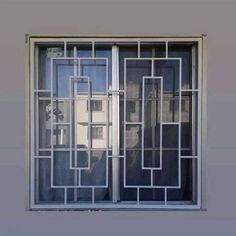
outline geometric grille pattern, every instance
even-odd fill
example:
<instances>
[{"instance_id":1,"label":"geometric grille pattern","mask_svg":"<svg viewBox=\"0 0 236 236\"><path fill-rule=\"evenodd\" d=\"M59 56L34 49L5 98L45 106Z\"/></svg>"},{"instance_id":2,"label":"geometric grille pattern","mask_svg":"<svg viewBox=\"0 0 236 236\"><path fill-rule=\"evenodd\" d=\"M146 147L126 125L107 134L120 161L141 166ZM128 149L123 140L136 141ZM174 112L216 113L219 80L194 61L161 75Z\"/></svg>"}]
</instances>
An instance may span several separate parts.
<instances>
[{"instance_id":1,"label":"geometric grille pattern","mask_svg":"<svg viewBox=\"0 0 236 236\"><path fill-rule=\"evenodd\" d=\"M31 68L31 78L34 82L31 88L31 119L32 123L31 132L31 206L37 208L76 208L80 209L109 208L192 208L200 205L201 167L201 81L199 70L201 66L200 41L191 49L190 58L192 63L188 64L186 57L177 50L171 53L170 39L161 41L164 45L163 56L158 56L155 46L147 57L142 54L142 41L130 41L131 45L137 45L134 54L123 56L112 46L100 56L95 46L97 42L93 41L89 49L79 51L81 41L75 42L63 41L63 47L54 47L50 50L37 47L33 44L32 48L36 48L34 55L34 62ZM92 138L92 130L95 126L99 128L101 140ZM100 107L96 112L91 107L91 101L99 101ZM183 196L192 195L188 197L178 198L179 190ZM186 84L186 74L191 80ZM156 43L153 38L151 45ZM88 43L82 43L87 47ZM191 70L187 67L191 64Z\"/></svg>"}]
</instances>

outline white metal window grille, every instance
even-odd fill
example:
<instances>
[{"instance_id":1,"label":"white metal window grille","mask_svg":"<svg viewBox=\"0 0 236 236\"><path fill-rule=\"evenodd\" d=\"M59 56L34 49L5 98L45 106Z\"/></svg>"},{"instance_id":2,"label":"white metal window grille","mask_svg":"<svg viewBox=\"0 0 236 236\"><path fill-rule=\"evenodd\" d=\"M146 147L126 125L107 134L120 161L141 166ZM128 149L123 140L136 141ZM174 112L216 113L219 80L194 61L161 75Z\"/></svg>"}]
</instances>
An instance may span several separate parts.
<instances>
[{"instance_id":1,"label":"white metal window grille","mask_svg":"<svg viewBox=\"0 0 236 236\"><path fill-rule=\"evenodd\" d=\"M203 41L202 37L190 38L166 38L162 37L132 38L46 38L30 37L30 143L30 204L31 208L94 209L123 208L159 209L163 208L192 209L201 207L202 133L202 61Z\"/></svg>"}]
</instances>

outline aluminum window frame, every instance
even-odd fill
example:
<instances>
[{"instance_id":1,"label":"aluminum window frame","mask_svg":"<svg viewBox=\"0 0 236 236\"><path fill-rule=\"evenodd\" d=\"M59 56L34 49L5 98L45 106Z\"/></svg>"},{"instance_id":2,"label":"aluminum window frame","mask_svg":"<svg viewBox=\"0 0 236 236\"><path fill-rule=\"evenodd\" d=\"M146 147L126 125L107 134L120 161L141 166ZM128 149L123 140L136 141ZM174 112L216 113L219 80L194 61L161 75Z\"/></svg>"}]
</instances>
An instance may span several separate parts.
<instances>
[{"instance_id":1,"label":"aluminum window frame","mask_svg":"<svg viewBox=\"0 0 236 236\"><path fill-rule=\"evenodd\" d=\"M74 210L95 209L105 210L110 209L123 209L154 210L160 210L164 209L173 210L193 210L206 209L206 150L207 128L207 68L206 35L188 36L111 36L48 36L26 35L26 83L25 81L26 88L25 105L26 103L25 128L26 136L25 140L26 162L27 173L26 178L27 186L26 197L27 209L36 210L43 210L52 209L56 210L61 209L67 210L70 209ZM141 208L133 204L121 205L108 204L91 206L90 204L78 208L74 206L67 205L66 207L63 205L43 205L35 204L33 195L34 189L31 177L33 175L33 171L31 159L32 143L31 137L32 135L32 111L33 107L32 102L32 91L34 90L33 83L34 79L35 47L36 44L45 43L63 43L65 47L67 42L91 42L93 49L94 47L94 42L115 43L125 43L129 42L133 43L137 43L137 46L140 50L140 41L149 42L183 42L196 42L198 45L198 78L201 91L201 104L198 105L201 112L200 123L199 132L201 135L200 139L201 146L199 155L201 156L199 164L202 167L197 169L200 170L198 184L197 205L172 205L167 207L162 205L155 207L146 205ZM112 94L113 98L119 100L118 96ZM117 89L118 91L119 84L117 84ZM114 161L113 164L117 164Z\"/></svg>"}]
</instances>

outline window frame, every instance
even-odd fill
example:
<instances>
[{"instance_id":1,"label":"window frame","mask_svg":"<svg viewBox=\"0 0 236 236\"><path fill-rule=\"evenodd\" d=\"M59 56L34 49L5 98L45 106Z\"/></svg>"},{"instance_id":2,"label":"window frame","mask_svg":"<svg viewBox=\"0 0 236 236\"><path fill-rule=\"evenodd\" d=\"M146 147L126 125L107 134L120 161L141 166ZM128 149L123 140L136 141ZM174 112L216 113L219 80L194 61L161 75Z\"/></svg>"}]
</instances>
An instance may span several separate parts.
<instances>
[{"instance_id":1,"label":"window frame","mask_svg":"<svg viewBox=\"0 0 236 236\"><path fill-rule=\"evenodd\" d=\"M158 205L156 208L150 207L137 208L130 205L124 206L105 206L101 207L95 206L93 208L89 207L89 209L99 209L105 210L110 209L114 210L117 209L129 209L148 210L146 209L159 210L165 209L172 210L197 210L206 208L206 152L207 124L207 68L206 45L206 35L190 36L111 36L113 37L105 36L46 36L26 35L26 83L26 98L25 133L26 131L25 140L26 145L25 152L26 150L27 186L27 192L26 196L27 202L27 209L66 209L79 210L88 209L87 207L80 208L74 207L68 207L57 205L39 205L34 203L34 197L33 195L34 185L31 177L33 168L31 159L32 143L31 137L32 133L32 112L33 107L32 102L32 96L34 76L35 50L35 45L41 43L48 43L59 42L66 45L66 42L73 42L77 41L82 42L86 42L91 41L92 45L94 41L99 42L105 42L109 43L116 42L137 42L137 46L139 47L138 42L145 40L145 42L169 42L167 41L176 42L197 42L198 46L198 78L201 91L201 103L199 106L201 111L200 124L201 124L199 128L201 136L201 153L198 154L201 155L200 161L201 169L200 177L198 183L198 192L197 197L198 201L196 205L183 206L179 205L168 206L168 208Z\"/></svg>"}]
</instances>

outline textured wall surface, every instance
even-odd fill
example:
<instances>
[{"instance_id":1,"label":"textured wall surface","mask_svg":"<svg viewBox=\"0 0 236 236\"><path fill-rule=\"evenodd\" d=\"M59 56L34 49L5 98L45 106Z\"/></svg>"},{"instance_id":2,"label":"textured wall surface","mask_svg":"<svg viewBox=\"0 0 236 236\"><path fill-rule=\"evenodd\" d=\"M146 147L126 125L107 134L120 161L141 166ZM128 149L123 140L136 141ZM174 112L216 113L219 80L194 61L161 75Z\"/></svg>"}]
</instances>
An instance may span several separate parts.
<instances>
[{"instance_id":1,"label":"textured wall surface","mask_svg":"<svg viewBox=\"0 0 236 236\"><path fill-rule=\"evenodd\" d=\"M179 0L153 1L125 0L81 0L75 1L47 0L1 0L0 5L0 232L0 236L20 235L24 236L33 235L75 235L88 236L95 235L99 236L122 235L137 236L150 235L189 235L222 235L227 236L236 234L236 136L236 79L235 75L236 65L235 57L236 53L236 1L191 0L187 1ZM25 114L25 37L25 33L44 35L63 35L68 34L81 35L186 35L207 34L208 50L208 88L207 92L208 100L207 107L208 113L206 162L206 189L207 209L202 211L129 211L83 212L66 211L62 212L49 211L45 212L26 211L26 191L25 132L24 128Z\"/></svg>"}]
</instances>

